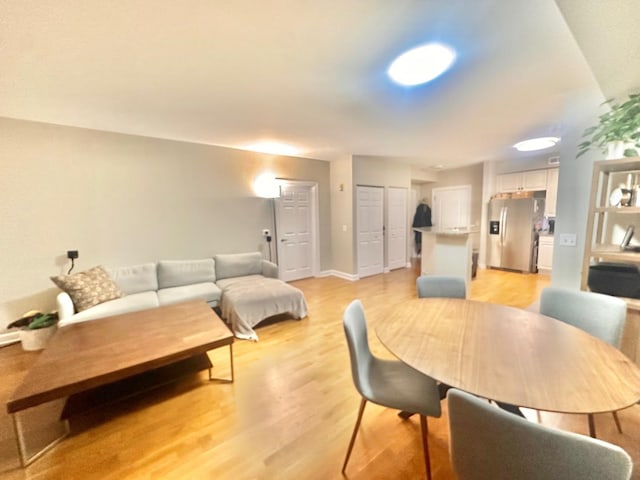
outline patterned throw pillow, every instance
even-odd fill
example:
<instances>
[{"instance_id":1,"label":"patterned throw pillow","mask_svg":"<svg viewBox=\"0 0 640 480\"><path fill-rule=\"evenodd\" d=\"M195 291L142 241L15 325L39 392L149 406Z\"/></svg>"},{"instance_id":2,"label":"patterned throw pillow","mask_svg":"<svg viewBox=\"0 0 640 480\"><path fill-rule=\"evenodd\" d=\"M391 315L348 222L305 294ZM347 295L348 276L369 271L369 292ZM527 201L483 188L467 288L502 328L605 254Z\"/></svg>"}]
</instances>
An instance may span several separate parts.
<instances>
[{"instance_id":1,"label":"patterned throw pillow","mask_svg":"<svg viewBox=\"0 0 640 480\"><path fill-rule=\"evenodd\" d=\"M68 293L72 300L77 313L79 312L106 301L122 297L123 293L114 282L102 266L97 266L86 271L68 275L50 277L53 282L61 289Z\"/></svg>"}]
</instances>

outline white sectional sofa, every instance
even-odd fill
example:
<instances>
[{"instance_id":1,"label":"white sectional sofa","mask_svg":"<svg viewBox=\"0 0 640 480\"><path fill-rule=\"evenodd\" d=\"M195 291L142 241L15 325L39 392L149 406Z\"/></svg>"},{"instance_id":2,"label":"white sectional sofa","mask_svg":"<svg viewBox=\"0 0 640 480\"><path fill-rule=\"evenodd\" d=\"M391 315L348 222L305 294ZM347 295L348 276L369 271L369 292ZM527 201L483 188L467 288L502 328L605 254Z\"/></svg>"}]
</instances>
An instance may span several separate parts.
<instances>
[{"instance_id":1,"label":"white sectional sofa","mask_svg":"<svg viewBox=\"0 0 640 480\"><path fill-rule=\"evenodd\" d=\"M60 327L75 323L197 299L202 299L212 307L222 306L223 317L230 322L235 335L240 338L258 340L252 327L267 317L283 313L291 313L299 319L307 315L306 301L300 290L277 279L278 270L276 265L263 259L259 252L217 255L213 258L193 260L169 260L115 268L104 268L111 278L124 294L121 298L105 301L77 313L70 295L63 290L56 298Z\"/></svg>"}]
</instances>

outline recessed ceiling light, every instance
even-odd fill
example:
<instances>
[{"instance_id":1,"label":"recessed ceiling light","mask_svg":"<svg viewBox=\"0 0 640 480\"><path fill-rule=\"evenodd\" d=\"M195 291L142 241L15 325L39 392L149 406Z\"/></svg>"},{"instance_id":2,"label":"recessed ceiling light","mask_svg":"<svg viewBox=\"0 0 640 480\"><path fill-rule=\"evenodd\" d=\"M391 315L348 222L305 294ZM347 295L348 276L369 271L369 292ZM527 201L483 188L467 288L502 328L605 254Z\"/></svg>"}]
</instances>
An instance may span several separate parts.
<instances>
[{"instance_id":1,"label":"recessed ceiling light","mask_svg":"<svg viewBox=\"0 0 640 480\"><path fill-rule=\"evenodd\" d=\"M527 152L525 151L533 151L540 150L552 147L556 145L561 139L557 137L541 137L539 138L530 139L520 142L519 142L512 146L519 151Z\"/></svg>"},{"instance_id":2,"label":"recessed ceiling light","mask_svg":"<svg viewBox=\"0 0 640 480\"><path fill-rule=\"evenodd\" d=\"M394 60L387 70L388 75L398 84L406 86L413 86L425 83L437 77L449 69L455 60L456 54L453 49L445 45L437 43L431 43L418 47L414 48L402 54Z\"/></svg>"},{"instance_id":3,"label":"recessed ceiling light","mask_svg":"<svg viewBox=\"0 0 640 480\"><path fill-rule=\"evenodd\" d=\"M299 154L299 149L290 145L278 142L272 141L264 141L242 147L243 149L257 152L278 155L286 155L293 156Z\"/></svg>"}]
</instances>

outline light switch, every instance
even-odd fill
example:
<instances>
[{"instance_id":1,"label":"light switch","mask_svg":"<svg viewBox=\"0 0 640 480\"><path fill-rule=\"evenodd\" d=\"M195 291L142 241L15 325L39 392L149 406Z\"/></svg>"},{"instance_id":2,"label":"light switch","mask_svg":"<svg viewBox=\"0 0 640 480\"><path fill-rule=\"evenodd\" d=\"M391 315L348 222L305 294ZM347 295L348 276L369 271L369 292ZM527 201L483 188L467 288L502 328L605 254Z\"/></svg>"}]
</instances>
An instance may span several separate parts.
<instances>
[{"instance_id":1,"label":"light switch","mask_svg":"<svg viewBox=\"0 0 640 480\"><path fill-rule=\"evenodd\" d=\"M576 234L574 233L569 233L565 234L560 234L559 241L559 245L562 246L576 246Z\"/></svg>"}]
</instances>

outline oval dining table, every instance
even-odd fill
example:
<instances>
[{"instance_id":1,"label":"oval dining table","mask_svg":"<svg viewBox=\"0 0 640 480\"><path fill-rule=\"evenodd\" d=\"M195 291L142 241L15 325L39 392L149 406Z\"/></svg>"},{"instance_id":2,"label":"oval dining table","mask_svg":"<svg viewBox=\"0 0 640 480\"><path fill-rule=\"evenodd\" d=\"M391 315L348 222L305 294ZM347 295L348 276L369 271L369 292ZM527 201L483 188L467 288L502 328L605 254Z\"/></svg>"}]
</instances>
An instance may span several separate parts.
<instances>
[{"instance_id":1,"label":"oval dining table","mask_svg":"<svg viewBox=\"0 0 640 480\"><path fill-rule=\"evenodd\" d=\"M629 407L640 400L640 368L619 350L575 327L538 313L507 306L471 300L440 298L410 299L393 307L375 324L375 331L382 344L401 361L421 372L443 383L487 399L542 411L585 414L612 412Z\"/></svg>"}]
</instances>

